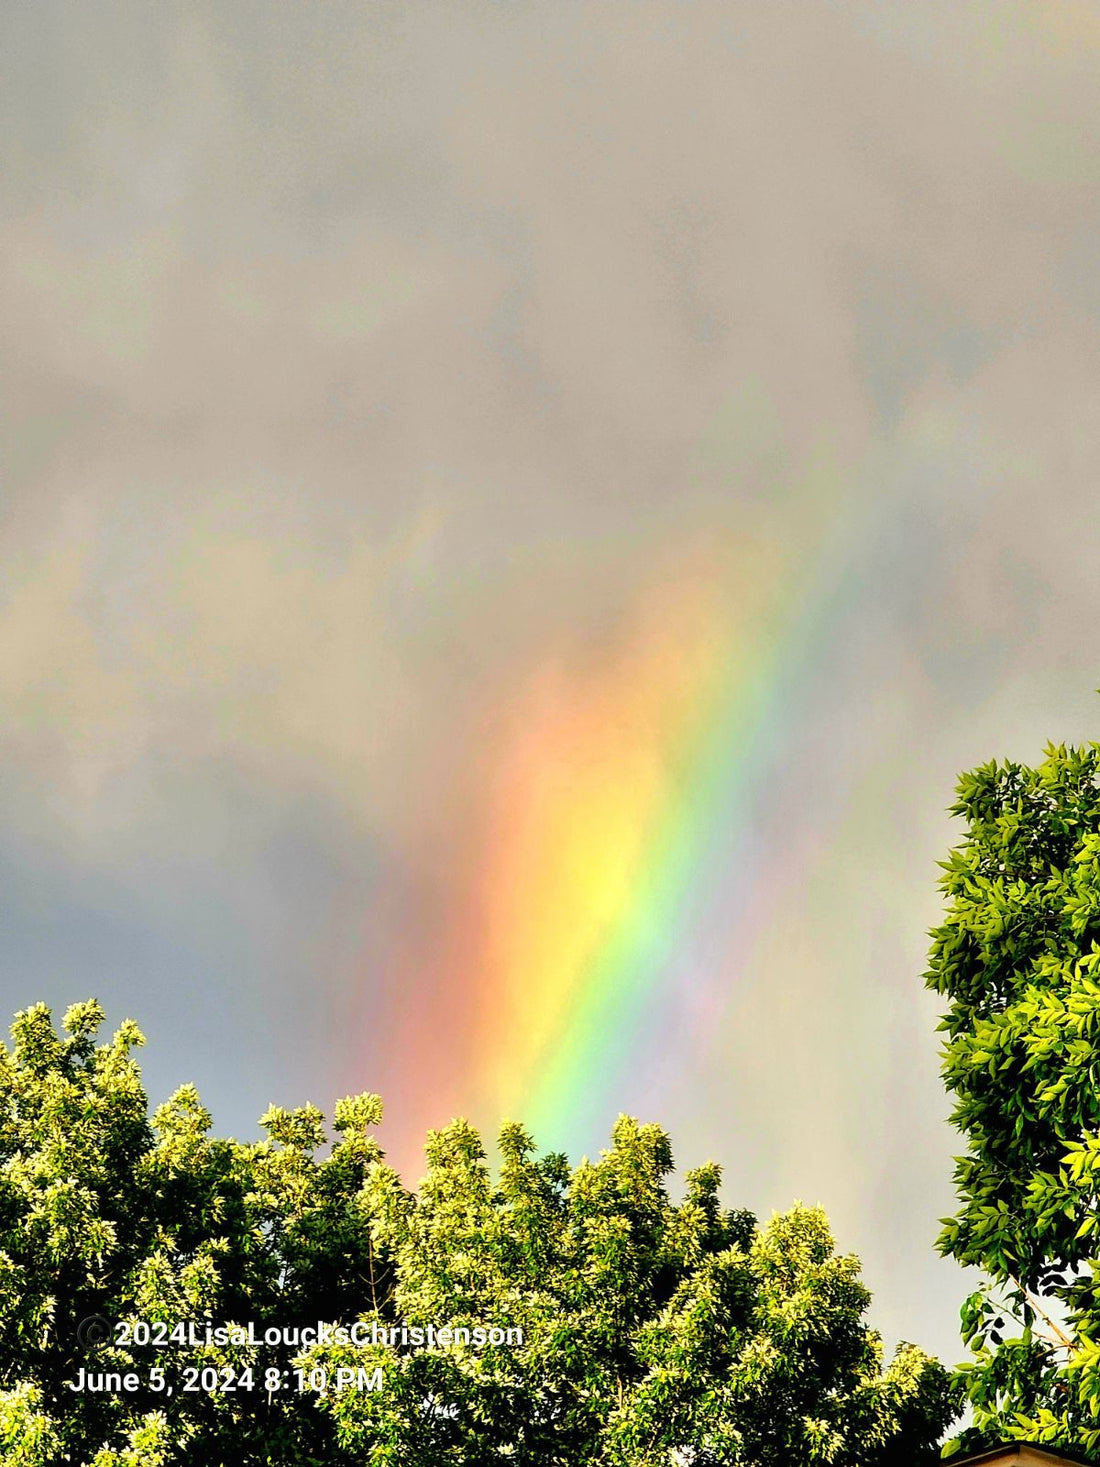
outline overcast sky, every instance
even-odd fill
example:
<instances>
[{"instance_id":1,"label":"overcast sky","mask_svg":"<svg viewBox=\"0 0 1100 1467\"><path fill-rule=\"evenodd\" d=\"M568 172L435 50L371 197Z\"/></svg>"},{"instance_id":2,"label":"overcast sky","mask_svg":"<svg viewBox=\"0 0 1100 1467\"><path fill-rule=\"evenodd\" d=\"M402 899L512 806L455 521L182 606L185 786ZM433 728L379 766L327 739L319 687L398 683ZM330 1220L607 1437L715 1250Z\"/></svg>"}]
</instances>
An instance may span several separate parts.
<instances>
[{"instance_id":1,"label":"overcast sky","mask_svg":"<svg viewBox=\"0 0 1100 1467\"><path fill-rule=\"evenodd\" d=\"M1085 741L1098 730L1096 629L1100 621L1100 16L1092 4L385 4L11 2L0 13L2 519L0 523L0 995L5 1010L99 994L113 1023L132 1013L151 1038L142 1063L154 1100L194 1079L223 1130L251 1135L266 1104L330 1103L352 1086L386 1094L388 1144L412 1169L423 1130L462 1107L491 1130L500 1117L456 1050L477 1028L470 985L437 959L451 932L478 924L469 873L539 668L554 666L564 704L603 709L653 635L651 609L696 595L766 669L767 696L724 842L707 846L709 905L680 919L680 960L632 1001L633 1062L579 1084L579 1116L545 1142L593 1152L620 1108L666 1123L682 1163L724 1162L730 1202L767 1212L798 1197L826 1204L842 1247L861 1253L881 1329L955 1356L962 1279L932 1248L956 1147L936 1069L935 1005L920 983L956 773L997 754L1036 760L1045 739ZM659 702L617 724L622 768Z\"/></svg>"}]
</instances>

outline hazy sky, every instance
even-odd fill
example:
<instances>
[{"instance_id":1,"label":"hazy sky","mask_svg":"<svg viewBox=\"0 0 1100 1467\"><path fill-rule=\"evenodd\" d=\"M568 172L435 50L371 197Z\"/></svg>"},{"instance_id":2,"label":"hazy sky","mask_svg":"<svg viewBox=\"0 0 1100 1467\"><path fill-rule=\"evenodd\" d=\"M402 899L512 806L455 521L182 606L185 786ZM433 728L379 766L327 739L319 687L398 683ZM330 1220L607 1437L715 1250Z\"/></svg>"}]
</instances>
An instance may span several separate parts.
<instances>
[{"instance_id":1,"label":"hazy sky","mask_svg":"<svg viewBox=\"0 0 1100 1467\"><path fill-rule=\"evenodd\" d=\"M3 440L0 564L0 993L4 1010L95 995L150 1035L142 1064L154 1100L194 1079L222 1130L251 1135L262 1109L376 1087L390 1104L383 1137L413 1177L422 1131L462 1109L491 1132L504 1112L542 1117L541 1141L592 1153L621 1108L668 1125L680 1162L722 1161L730 1202L766 1212L797 1197L826 1204L842 1246L862 1254L880 1328L955 1356L962 1277L932 1253L956 1147L937 1075L935 1005L920 983L956 773L997 754L1035 760L1046 738L1085 741L1100 727L1096 633L1100 611L1100 14L1094 4L629 4L71 3L11 0L0 13L0 308ZM659 888L662 931L604 1004L594 955L608 933L637 936ZM608 1028L606 1063L585 1044L597 1011Z\"/></svg>"}]
</instances>

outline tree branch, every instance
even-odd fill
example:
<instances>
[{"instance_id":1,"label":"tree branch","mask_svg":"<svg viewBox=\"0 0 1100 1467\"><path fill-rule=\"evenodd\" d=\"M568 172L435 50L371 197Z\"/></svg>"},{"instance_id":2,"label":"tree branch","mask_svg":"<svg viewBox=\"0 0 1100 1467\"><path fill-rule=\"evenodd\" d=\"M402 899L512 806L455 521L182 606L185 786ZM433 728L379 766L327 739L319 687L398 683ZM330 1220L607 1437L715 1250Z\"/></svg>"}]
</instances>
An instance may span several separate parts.
<instances>
[{"instance_id":1,"label":"tree branch","mask_svg":"<svg viewBox=\"0 0 1100 1467\"><path fill-rule=\"evenodd\" d=\"M1061 1347L1073 1353L1078 1348L1077 1342L1067 1335L1043 1308L1039 1302L1015 1277L1010 1275L1010 1280L1017 1290L1027 1301L1036 1314L1039 1315L1052 1332Z\"/></svg>"}]
</instances>

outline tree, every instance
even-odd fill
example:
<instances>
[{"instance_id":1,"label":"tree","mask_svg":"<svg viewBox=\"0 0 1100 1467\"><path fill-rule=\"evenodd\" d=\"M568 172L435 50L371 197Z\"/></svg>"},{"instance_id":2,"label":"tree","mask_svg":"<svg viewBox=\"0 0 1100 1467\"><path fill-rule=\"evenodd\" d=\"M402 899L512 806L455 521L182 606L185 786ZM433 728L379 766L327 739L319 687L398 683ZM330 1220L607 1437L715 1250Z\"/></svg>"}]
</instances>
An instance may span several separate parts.
<instances>
[{"instance_id":1,"label":"tree","mask_svg":"<svg viewBox=\"0 0 1100 1467\"><path fill-rule=\"evenodd\" d=\"M974 1425L955 1445L970 1447L994 1438L1027 1438L1085 1452L1100 1463L1100 1277L1097 1266L1100 1166L1100 745L1082 749L1050 746L1039 768L992 762L962 777L952 812L966 820L966 837L943 866L947 917L934 931L927 984L949 1001L941 1026L946 1035L943 1076L956 1101L952 1118L968 1142L955 1173L960 1209L944 1223L940 1250L984 1271L985 1283L963 1306L963 1333L975 1357L963 1370Z\"/></svg>"},{"instance_id":2,"label":"tree","mask_svg":"<svg viewBox=\"0 0 1100 1467\"><path fill-rule=\"evenodd\" d=\"M13 1047L0 1055L0 1463L36 1467L67 1460L102 1467L157 1467L162 1462L347 1464L324 1418L288 1397L252 1390L183 1392L180 1365L218 1371L290 1367L296 1348L205 1343L204 1321L247 1322L295 1326L334 1308L343 1290L361 1296L360 1271L378 1264L357 1199L369 1166L382 1155L367 1131L381 1113L376 1096L341 1103L336 1112L343 1138L323 1163L313 1160L323 1138L320 1112L271 1110L262 1120L270 1139L250 1145L210 1138L210 1119L192 1086L182 1087L151 1119L132 1049L145 1041L129 1021L104 1045L94 1043L104 1014L96 1003L71 1007L59 1036L44 1004L19 1013L12 1027ZM195 1348L154 1348L112 1330L103 1343L94 1342L95 1323L137 1319L167 1328L191 1324L200 1331ZM70 1391L81 1367L98 1372L137 1373L144 1385L135 1393ZM173 1392L146 1386L152 1367L162 1367Z\"/></svg>"},{"instance_id":3,"label":"tree","mask_svg":"<svg viewBox=\"0 0 1100 1467\"><path fill-rule=\"evenodd\" d=\"M688 1173L683 1201L670 1200L671 1148L663 1131L622 1117L603 1156L572 1168L561 1154L539 1157L521 1126L502 1131L500 1175L492 1177L479 1136L463 1121L429 1135L427 1175L415 1192L405 1188L372 1138L381 1103L369 1094L336 1103L336 1143L326 1157L323 1118L314 1108L268 1111L263 1143L214 1139L196 1092L186 1086L150 1119L132 1050L141 1037L131 1024L97 1047L98 1005L70 1009L60 1036L43 1005L17 1016L11 1052L0 1046L0 1408L0 1465L46 1467L65 1461L99 1467L172 1467L173 1463L433 1467L448 1463L600 1464L604 1467L706 1467L820 1462L851 1467L930 1462L954 1408L947 1372L910 1345L883 1371L879 1338L863 1323L869 1300L854 1258L837 1255L822 1211L798 1206L761 1229L749 1213L722 1209L716 1166ZM134 1330L91 1344L77 1322L100 1314L110 1321L159 1321L163 1334L190 1325L197 1333L158 1350ZM83 1368L139 1376L140 1390L74 1393L65 1386ZM266 1340L265 1331L310 1328L320 1321L359 1328L359 1336ZM206 1371L216 1388L180 1389L185 1370ZM159 1368L176 1390L153 1389Z\"/></svg>"},{"instance_id":4,"label":"tree","mask_svg":"<svg viewBox=\"0 0 1100 1467\"><path fill-rule=\"evenodd\" d=\"M417 1196L404 1191L393 1173L379 1168L373 1182L381 1239L396 1261L396 1311L413 1327L442 1317L462 1324L488 1320L523 1328L523 1347L479 1352L460 1346L440 1353L349 1348L314 1352L331 1367L381 1364L386 1391L333 1396L324 1404L340 1424L340 1439L356 1447L370 1466L514 1462L627 1467L809 1464L914 1463L939 1459L935 1444L954 1412L946 1372L912 1346L903 1346L884 1374L879 1339L862 1322L869 1301L853 1257L837 1257L822 1210L797 1206L760 1230L750 1213L720 1208L718 1167L707 1166L687 1174L685 1199L674 1205L663 1183L673 1167L668 1139L660 1129L622 1117L602 1158L569 1171L562 1156L534 1159L531 1139L516 1125L501 1136L502 1173L494 1188L478 1135L461 1122L431 1138L427 1176Z\"/></svg>"}]
</instances>

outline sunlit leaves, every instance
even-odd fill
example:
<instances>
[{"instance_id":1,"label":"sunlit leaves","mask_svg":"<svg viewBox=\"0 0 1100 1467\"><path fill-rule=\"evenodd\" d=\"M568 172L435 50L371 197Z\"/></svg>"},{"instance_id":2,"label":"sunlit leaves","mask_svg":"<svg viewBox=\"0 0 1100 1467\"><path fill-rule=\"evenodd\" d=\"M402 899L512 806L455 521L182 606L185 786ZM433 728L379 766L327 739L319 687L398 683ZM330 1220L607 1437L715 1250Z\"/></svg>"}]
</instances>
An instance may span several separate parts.
<instances>
[{"instance_id":1,"label":"sunlit leaves","mask_svg":"<svg viewBox=\"0 0 1100 1467\"><path fill-rule=\"evenodd\" d=\"M182 1086L150 1119L132 1049L141 1037L131 1024L98 1045L99 1006L72 1008L60 1035L42 1005L16 1018L13 1048L0 1047L0 1457L1 1467L170 1467L193 1462L253 1467L430 1467L528 1463L533 1467L786 1467L793 1462L852 1467L931 1461L954 1406L946 1372L908 1345L883 1369L880 1341L863 1320L869 1301L855 1258L837 1254L822 1210L798 1206L759 1228L751 1213L724 1207L716 1165L688 1172L679 1202L671 1192L672 1146L660 1127L620 1117L605 1153L571 1167L562 1154L540 1155L522 1125L505 1126L494 1167L476 1130L460 1120L427 1137L425 1178L411 1191L386 1163L373 1132L383 1113L377 1095L348 1096L335 1104L333 1145L317 1108L269 1109L261 1141L218 1139L194 1086ZM299 1390L75 1395L64 1388L80 1366L122 1372L183 1364L221 1370L378 1368L383 1388L316 1395ZM88 1314L197 1326L198 1338L168 1355L113 1336L90 1350L76 1340L75 1323ZM366 1343L268 1345L248 1338L205 1339L204 1325L313 1326L319 1321L374 1328Z\"/></svg>"},{"instance_id":2,"label":"sunlit leaves","mask_svg":"<svg viewBox=\"0 0 1100 1467\"><path fill-rule=\"evenodd\" d=\"M1095 1260L1100 1194L1100 745L1079 749L1052 745L1038 768L992 762L962 777L953 811L967 822L964 840L942 866L947 915L934 933L927 982L949 1002L940 1028L947 1034L942 1073L956 1103L951 1117L968 1144L954 1171L960 1207L941 1232L940 1249L984 1270L991 1287L967 1300L962 1312L963 1337L975 1354L964 1375L976 1425L966 1441L1016 1436L1096 1452L1100 1447L1100 1398L1088 1340L1100 1331L1100 1291Z\"/></svg>"}]
</instances>

